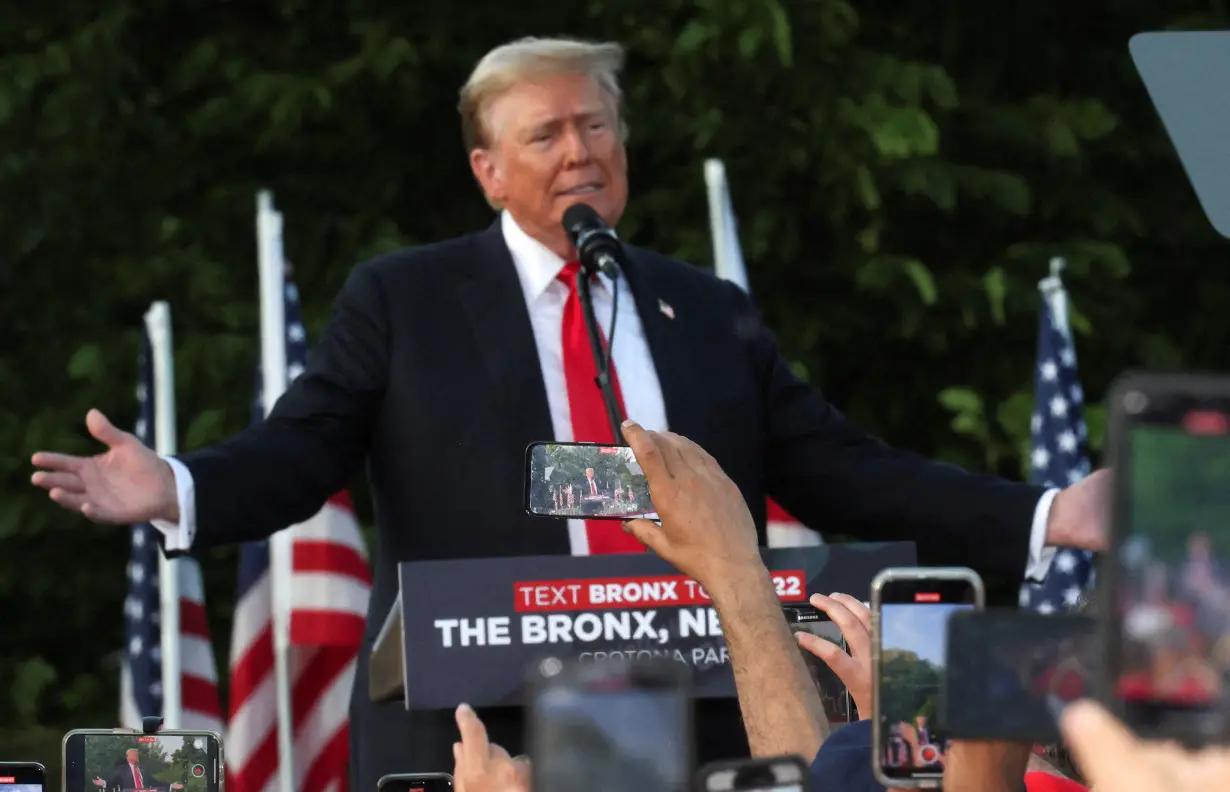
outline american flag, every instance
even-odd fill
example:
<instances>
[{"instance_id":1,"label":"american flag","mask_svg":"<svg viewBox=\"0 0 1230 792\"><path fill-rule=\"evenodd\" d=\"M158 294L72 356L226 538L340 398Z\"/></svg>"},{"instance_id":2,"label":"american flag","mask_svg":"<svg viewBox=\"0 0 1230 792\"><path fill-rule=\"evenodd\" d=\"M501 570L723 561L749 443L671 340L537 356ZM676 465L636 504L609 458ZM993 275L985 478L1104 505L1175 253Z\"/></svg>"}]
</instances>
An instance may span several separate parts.
<instances>
[{"instance_id":1,"label":"american flag","mask_svg":"<svg viewBox=\"0 0 1230 792\"><path fill-rule=\"evenodd\" d=\"M719 160L708 160L705 164L705 175L708 191L715 264L715 272L719 278L732 282L750 294L750 285L737 232L737 219L734 213L723 163ZM823 543L819 533L805 526L774 501L766 498L767 521L766 530L767 546L774 547L816 546Z\"/></svg>"},{"instance_id":2,"label":"american flag","mask_svg":"<svg viewBox=\"0 0 1230 792\"><path fill-rule=\"evenodd\" d=\"M1050 488L1064 488L1079 481L1089 474L1091 468L1086 453L1087 428L1082 416L1084 397L1078 378L1075 348L1064 318L1057 316L1052 302L1043 295L1038 338L1037 367L1035 374L1035 407L1031 422L1032 445L1030 482ZM1093 554L1080 549L1060 548L1056 553L1045 580L1039 584L1028 582L1021 587L1020 607L1045 614L1069 610L1077 605L1093 576Z\"/></svg>"},{"instance_id":3,"label":"american flag","mask_svg":"<svg viewBox=\"0 0 1230 792\"><path fill-rule=\"evenodd\" d=\"M120 725L126 728L142 728L142 717L163 715L160 609L160 548L156 528L147 523L132 526L130 560L127 570L129 590L124 606L125 622L125 641L121 670ZM181 728L222 732L222 726L217 685L217 671L204 604L203 585L199 564L194 558L183 557L169 566L179 578L179 650L181 669ZM147 446L154 448L155 411L152 349L148 332L143 332L139 361L140 379L137 390L139 414L134 434Z\"/></svg>"},{"instance_id":4,"label":"american flag","mask_svg":"<svg viewBox=\"0 0 1230 792\"><path fill-rule=\"evenodd\" d=\"M371 579L365 544L346 491L334 495L312 519L292 528L292 550L290 639L292 644L290 663L294 756L285 758L295 767L295 789L304 792L341 792L347 788L349 748L348 713L358 651L364 629ZM278 789L277 718L269 542L245 543L241 548L237 599L230 660L231 684L227 747L226 785L229 792L273 792ZM290 381L303 373L307 362L307 346L296 287L287 281L285 308L288 374ZM252 422L265 418L262 379L258 368Z\"/></svg>"}]
</instances>

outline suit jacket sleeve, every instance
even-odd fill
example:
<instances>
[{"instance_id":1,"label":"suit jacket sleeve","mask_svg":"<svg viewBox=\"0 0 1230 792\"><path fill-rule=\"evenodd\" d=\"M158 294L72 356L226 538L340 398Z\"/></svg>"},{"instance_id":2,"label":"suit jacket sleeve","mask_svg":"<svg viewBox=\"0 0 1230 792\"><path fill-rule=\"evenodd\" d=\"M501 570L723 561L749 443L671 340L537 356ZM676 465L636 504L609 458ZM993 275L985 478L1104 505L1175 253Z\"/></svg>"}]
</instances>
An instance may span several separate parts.
<instances>
[{"instance_id":1,"label":"suit jacket sleeve","mask_svg":"<svg viewBox=\"0 0 1230 792\"><path fill-rule=\"evenodd\" d=\"M1009 575L1014 579L1023 578L1029 555L1029 539L1034 513L1044 489L987 475L979 475L886 445L857 427L792 372L746 294L730 285L749 349L762 390L766 427L766 492L806 525L822 532L847 533L866 541L915 541L920 563L967 566L979 571L983 577Z\"/></svg>"},{"instance_id":2,"label":"suit jacket sleeve","mask_svg":"<svg viewBox=\"0 0 1230 792\"><path fill-rule=\"evenodd\" d=\"M303 521L315 514L329 497L344 487L365 460L387 384L389 352L387 313L376 270L369 261L355 268L334 303L332 317L319 344L310 353L306 371L292 383L266 420L213 447L179 456L195 480L196 530L193 552L218 544L261 539L281 529Z\"/></svg>"}]
</instances>

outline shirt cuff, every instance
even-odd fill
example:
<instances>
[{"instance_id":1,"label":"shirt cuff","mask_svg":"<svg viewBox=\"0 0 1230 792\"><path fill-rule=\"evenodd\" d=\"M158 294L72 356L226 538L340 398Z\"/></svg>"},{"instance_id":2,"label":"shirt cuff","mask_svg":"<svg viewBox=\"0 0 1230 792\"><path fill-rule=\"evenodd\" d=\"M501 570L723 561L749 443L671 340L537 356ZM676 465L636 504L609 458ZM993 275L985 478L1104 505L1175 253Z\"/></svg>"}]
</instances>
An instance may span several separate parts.
<instances>
[{"instance_id":1,"label":"shirt cuff","mask_svg":"<svg viewBox=\"0 0 1230 792\"><path fill-rule=\"evenodd\" d=\"M191 546L196 532L194 483L191 473L183 463L172 457L163 457L172 470L175 481L180 520L177 524L166 520L153 520L150 524L165 535L165 551L188 551Z\"/></svg>"},{"instance_id":2,"label":"shirt cuff","mask_svg":"<svg viewBox=\"0 0 1230 792\"><path fill-rule=\"evenodd\" d=\"M1046 540L1049 515L1055 498L1060 491L1056 488L1047 490L1039 500L1035 510L1030 536L1028 561L1025 574L1025 579L1038 584L1045 579L1058 548L1046 546Z\"/></svg>"}]
</instances>

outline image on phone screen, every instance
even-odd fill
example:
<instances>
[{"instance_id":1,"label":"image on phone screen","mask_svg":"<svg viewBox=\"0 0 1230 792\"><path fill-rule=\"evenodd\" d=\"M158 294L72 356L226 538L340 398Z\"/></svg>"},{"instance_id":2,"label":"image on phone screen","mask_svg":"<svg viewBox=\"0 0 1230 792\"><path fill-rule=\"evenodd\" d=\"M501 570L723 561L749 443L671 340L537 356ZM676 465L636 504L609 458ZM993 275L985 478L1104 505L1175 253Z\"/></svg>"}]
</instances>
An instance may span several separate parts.
<instances>
[{"instance_id":1,"label":"image on phone screen","mask_svg":"<svg viewBox=\"0 0 1230 792\"><path fill-rule=\"evenodd\" d=\"M691 771L690 732L691 703L685 690L664 685L658 689L628 684L627 680L612 677L607 688L596 682L583 687L565 684L548 684L532 702L532 759L534 792L571 792L582 789L605 790L609 792L684 792L689 788Z\"/></svg>"},{"instance_id":2,"label":"image on phone screen","mask_svg":"<svg viewBox=\"0 0 1230 792\"><path fill-rule=\"evenodd\" d=\"M1128 488L1117 501L1126 505L1126 514L1117 516L1117 528L1123 532L1119 561L1119 673L1115 687L1129 725L1170 733L1172 725L1184 731L1201 732L1200 721L1217 731L1226 730L1230 711L1230 397L1206 400L1188 394L1146 393L1124 395L1124 404L1136 408L1126 424Z\"/></svg>"},{"instance_id":3,"label":"image on phone screen","mask_svg":"<svg viewBox=\"0 0 1230 792\"><path fill-rule=\"evenodd\" d=\"M582 443L555 443L542 442L532 444L527 448L525 486L525 508L528 513L543 516L589 519L628 519L638 517L652 519L657 518L649 494L647 480L630 447Z\"/></svg>"},{"instance_id":4,"label":"image on phone screen","mask_svg":"<svg viewBox=\"0 0 1230 792\"><path fill-rule=\"evenodd\" d=\"M883 776L892 779L942 777L948 738L938 726L938 717L945 676L948 619L955 613L979 609L980 597L975 583L966 580L899 579L885 581L880 593L880 660L878 686L881 743L879 760Z\"/></svg>"},{"instance_id":5,"label":"image on phone screen","mask_svg":"<svg viewBox=\"0 0 1230 792\"><path fill-rule=\"evenodd\" d=\"M136 790L152 790L156 792L217 792L220 786L217 776L220 746L216 736L206 733L181 735L169 734L150 735L128 734L70 733L65 739L66 787L67 792L106 792Z\"/></svg>"}]
</instances>

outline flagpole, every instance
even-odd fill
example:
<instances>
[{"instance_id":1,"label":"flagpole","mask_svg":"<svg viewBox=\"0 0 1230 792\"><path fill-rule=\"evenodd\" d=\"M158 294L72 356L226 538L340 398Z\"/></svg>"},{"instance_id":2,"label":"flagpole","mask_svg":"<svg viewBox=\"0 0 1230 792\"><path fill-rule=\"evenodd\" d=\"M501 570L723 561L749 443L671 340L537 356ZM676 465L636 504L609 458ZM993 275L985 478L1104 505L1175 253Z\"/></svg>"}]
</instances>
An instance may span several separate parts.
<instances>
[{"instance_id":1,"label":"flagpole","mask_svg":"<svg viewBox=\"0 0 1230 792\"><path fill-rule=\"evenodd\" d=\"M750 291L750 284L738 250L737 234L733 220L733 213L724 163L719 159L707 159L704 164L704 171L707 193L715 274L720 278L734 282L745 291Z\"/></svg>"},{"instance_id":2,"label":"flagpole","mask_svg":"<svg viewBox=\"0 0 1230 792\"><path fill-rule=\"evenodd\" d=\"M1068 316L1068 305L1067 294L1062 281L1062 273L1066 266L1066 260L1061 257L1053 257L1050 261L1050 276L1039 281L1038 288L1043 297L1048 301L1053 316L1061 333L1071 341L1071 334Z\"/></svg>"},{"instance_id":3,"label":"flagpole","mask_svg":"<svg viewBox=\"0 0 1230 792\"><path fill-rule=\"evenodd\" d=\"M285 279L282 249L282 217L274 208L271 192L262 189L257 198L257 227L261 314L261 353L264 411L267 416L286 389L288 380L286 346L285 307ZM290 533L284 530L274 533L269 540L276 693L278 731L278 788L283 792L294 792L293 731L290 667Z\"/></svg>"},{"instance_id":4,"label":"flagpole","mask_svg":"<svg viewBox=\"0 0 1230 792\"><path fill-rule=\"evenodd\" d=\"M180 559L168 559L164 553L159 553L160 635L162 708L161 715L166 729L179 729L182 723L182 666L180 632ZM174 362L170 306L166 301L157 301L151 305L144 318L151 347L154 389L153 398L155 421L153 432L155 451L162 457L177 454L177 439Z\"/></svg>"}]
</instances>

